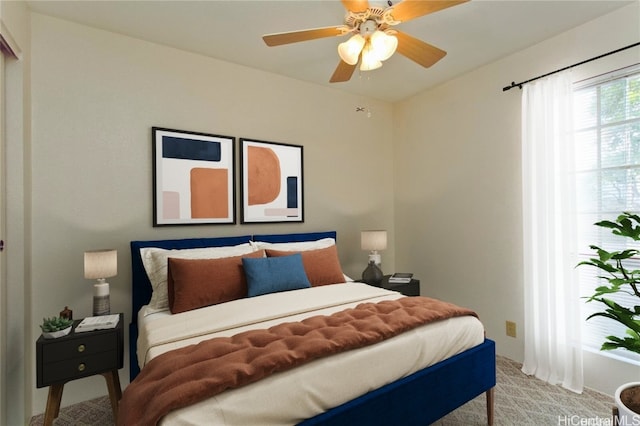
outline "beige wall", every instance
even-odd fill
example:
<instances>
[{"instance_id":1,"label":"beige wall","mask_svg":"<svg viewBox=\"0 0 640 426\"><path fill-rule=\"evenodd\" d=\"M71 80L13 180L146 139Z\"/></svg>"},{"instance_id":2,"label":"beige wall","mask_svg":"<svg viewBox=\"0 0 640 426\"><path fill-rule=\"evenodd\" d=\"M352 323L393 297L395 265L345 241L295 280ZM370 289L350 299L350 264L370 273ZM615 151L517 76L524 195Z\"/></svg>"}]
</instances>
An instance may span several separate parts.
<instances>
[{"instance_id":1,"label":"beige wall","mask_svg":"<svg viewBox=\"0 0 640 426\"><path fill-rule=\"evenodd\" d=\"M33 13L32 18L33 71L32 76L33 106L33 221L31 327L27 331L29 341L35 341L39 334L37 323L43 316L56 314L67 304L78 318L91 314L91 283L83 278L83 251L90 249L114 247L118 249L119 275L110 279L112 311L125 313L126 322L130 321L130 240L266 233L338 230L339 253L346 273L358 277L367 261L359 246L359 230L367 228L393 228L393 171L385 165L392 154L392 106L371 100L375 113L371 119L354 110L361 98L235 65ZM152 227L152 187L151 126L157 126L304 145L305 224ZM101 377L68 383L65 387L63 405L107 392ZM47 389L36 390L33 379L34 413L43 412ZM393 250L385 256L385 263L393 266ZM120 373L126 385L127 368Z\"/></svg>"},{"instance_id":2,"label":"beige wall","mask_svg":"<svg viewBox=\"0 0 640 426\"><path fill-rule=\"evenodd\" d=\"M523 359L523 309L520 129L520 91L516 89L506 92L501 89L514 81L521 81L640 41L640 3L637 2L620 10L418 95L397 105L394 110L395 197L396 267L414 271L421 279L422 293L452 301L476 309L485 325L488 337L496 340L498 353L519 361ZM611 393L620 384L633 378L640 379L640 368L614 361L597 354L585 354L586 385ZM640 50L636 48L573 70L576 80L639 62ZM505 336L505 320L515 321L518 326L518 338ZM598 374L606 367L609 375Z\"/></svg>"}]
</instances>

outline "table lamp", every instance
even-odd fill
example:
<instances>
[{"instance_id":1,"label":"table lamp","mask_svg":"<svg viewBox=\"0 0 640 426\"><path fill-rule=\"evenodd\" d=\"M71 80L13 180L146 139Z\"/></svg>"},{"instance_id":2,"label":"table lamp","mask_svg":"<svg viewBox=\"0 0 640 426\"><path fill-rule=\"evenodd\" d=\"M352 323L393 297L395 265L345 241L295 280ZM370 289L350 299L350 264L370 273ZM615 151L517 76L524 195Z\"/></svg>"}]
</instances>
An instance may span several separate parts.
<instances>
[{"instance_id":1,"label":"table lamp","mask_svg":"<svg viewBox=\"0 0 640 426\"><path fill-rule=\"evenodd\" d=\"M110 314L110 297L109 284L105 279L117 275L117 250L113 249L106 249L102 250L86 251L84 254L84 275L86 279L98 279L94 286L93 309L93 315L96 316Z\"/></svg>"},{"instance_id":2,"label":"table lamp","mask_svg":"<svg viewBox=\"0 0 640 426\"><path fill-rule=\"evenodd\" d=\"M380 266L381 266L381 257L377 250L385 250L387 246L387 230L368 230L361 232L361 250L369 250L369 255L367 268L363 271L362 280L368 284L379 286L383 276Z\"/></svg>"}]
</instances>

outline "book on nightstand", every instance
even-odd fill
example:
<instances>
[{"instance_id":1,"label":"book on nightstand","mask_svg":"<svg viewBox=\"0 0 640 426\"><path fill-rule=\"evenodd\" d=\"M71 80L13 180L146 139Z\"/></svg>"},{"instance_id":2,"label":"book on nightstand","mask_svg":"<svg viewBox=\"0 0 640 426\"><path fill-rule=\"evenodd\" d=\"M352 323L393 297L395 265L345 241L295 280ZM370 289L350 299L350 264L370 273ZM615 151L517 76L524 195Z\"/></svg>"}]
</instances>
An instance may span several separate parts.
<instances>
[{"instance_id":1,"label":"book on nightstand","mask_svg":"<svg viewBox=\"0 0 640 426\"><path fill-rule=\"evenodd\" d=\"M394 284L400 284L407 283L411 282L413 274L412 273L408 273L398 272L390 276L388 282Z\"/></svg>"},{"instance_id":2,"label":"book on nightstand","mask_svg":"<svg viewBox=\"0 0 640 426\"><path fill-rule=\"evenodd\" d=\"M114 328L118 325L119 319L119 314L113 315L107 315L87 317L82 320L76 327L75 332L84 332L96 330L109 329Z\"/></svg>"}]
</instances>

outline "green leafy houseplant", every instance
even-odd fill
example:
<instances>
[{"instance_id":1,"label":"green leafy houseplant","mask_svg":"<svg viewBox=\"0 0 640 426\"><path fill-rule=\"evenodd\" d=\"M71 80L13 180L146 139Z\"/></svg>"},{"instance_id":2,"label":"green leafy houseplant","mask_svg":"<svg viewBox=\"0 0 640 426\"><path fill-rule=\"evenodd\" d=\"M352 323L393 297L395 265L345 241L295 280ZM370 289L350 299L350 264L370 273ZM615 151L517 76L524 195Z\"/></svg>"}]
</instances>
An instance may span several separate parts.
<instances>
[{"instance_id":1,"label":"green leafy houseplant","mask_svg":"<svg viewBox=\"0 0 640 426\"><path fill-rule=\"evenodd\" d=\"M61 317L53 317L49 318L43 318L43 322L40 326L41 330L45 333L50 333L63 330L69 327L73 324L73 320Z\"/></svg>"},{"instance_id":2,"label":"green leafy houseplant","mask_svg":"<svg viewBox=\"0 0 640 426\"><path fill-rule=\"evenodd\" d=\"M640 250L632 249L611 252L591 244L590 249L596 250L599 258L592 258L579 264L593 266L605 273L601 278L607 281L606 285L597 287L594 294L588 298L587 302L599 302L605 305L604 311L597 312L589 316L587 320L597 316L609 318L622 324L627 327L627 335L622 337L608 335L600 350L611 350L621 348L640 354L640 270L630 270L625 265L625 261L640 254ZM632 239L634 241L640 241L640 216L626 212L613 221L600 221L594 225L611 229L613 234ZM626 307L619 304L607 297L607 295L624 292L636 296L638 305Z\"/></svg>"},{"instance_id":3,"label":"green leafy houseplant","mask_svg":"<svg viewBox=\"0 0 640 426\"><path fill-rule=\"evenodd\" d=\"M587 298L587 302L598 302L604 305L602 311L594 313L587 318L604 317L618 322L626 327L626 334L622 336L607 336L605 342L601 345L601 350L625 349L640 355L640 270L627 268L628 260L640 254L640 250L632 248L620 251L608 251L592 244L590 248L596 251L598 257L581 262L577 265L587 265L598 268L603 274L598 277L607 283L596 288L594 294ZM597 226L610 229L613 234L636 242L640 240L640 216L625 211L614 221L603 220L594 224ZM631 383L620 387L616 393L616 398L620 397L622 403L634 413L640 413L640 383ZM625 293L634 296L632 306L623 306L612 300L609 296L618 293ZM640 415L632 415L634 424L640 424Z\"/></svg>"}]
</instances>

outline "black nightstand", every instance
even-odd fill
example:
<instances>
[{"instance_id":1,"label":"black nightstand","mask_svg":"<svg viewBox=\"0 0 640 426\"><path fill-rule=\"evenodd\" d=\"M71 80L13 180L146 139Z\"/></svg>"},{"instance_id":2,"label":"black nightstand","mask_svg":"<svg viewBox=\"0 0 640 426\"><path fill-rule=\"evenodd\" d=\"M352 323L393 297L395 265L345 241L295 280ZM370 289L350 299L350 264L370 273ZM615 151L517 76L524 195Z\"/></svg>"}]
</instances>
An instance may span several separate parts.
<instances>
[{"instance_id":1,"label":"black nightstand","mask_svg":"<svg viewBox=\"0 0 640 426\"><path fill-rule=\"evenodd\" d=\"M389 279L391 275L385 275L383 278L380 286L385 289L399 292L407 296L420 296L420 280L414 279L412 278L409 283L389 283Z\"/></svg>"},{"instance_id":2,"label":"black nightstand","mask_svg":"<svg viewBox=\"0 0 640 426\"><path fill-rule=\"evenodd\" d=\"M51 425L59 413L60 404L64 386L66 382L98 374L104 375L106 381L115 420L117 417L118 403L122 393L117 369L123 368L123 328L124 318L121 312L118 325L112 329L75 333L75 328L80 320L74 322L74 328L69 335L54 339L46 339L42 336L36 341L37 385L38 389L49 385L49 391L44 420L44 426Z\"/></svg>"}]
</instances>

